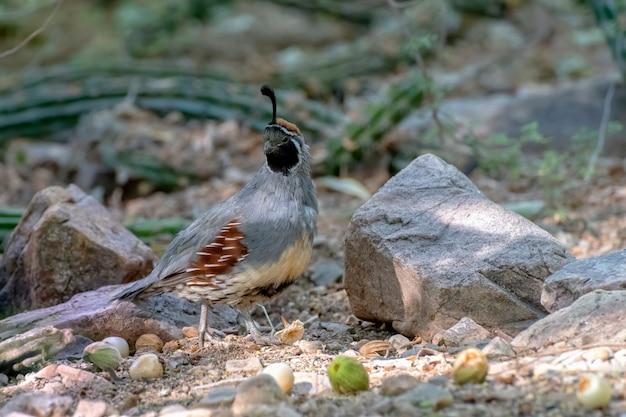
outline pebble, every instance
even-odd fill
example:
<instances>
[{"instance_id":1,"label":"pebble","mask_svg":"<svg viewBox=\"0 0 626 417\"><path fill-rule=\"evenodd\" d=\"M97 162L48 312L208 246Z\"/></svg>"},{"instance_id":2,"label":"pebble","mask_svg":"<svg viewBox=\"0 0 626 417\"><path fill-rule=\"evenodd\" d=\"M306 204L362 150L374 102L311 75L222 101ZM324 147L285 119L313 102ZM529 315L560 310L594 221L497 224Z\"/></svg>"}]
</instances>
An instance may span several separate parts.
<instances>
[{"instance_id":1,"label":"pebble","mask_svg":"<svg viewBox=\"0 0 626 417\"><path fill-rule=\"evenodd\" d=\"M205 408L209 408L228 407L232 404L236 396L237 390L234 386L222 386L211 389L197 404L197 407Z\"/></svg>"},{"instance_id":2,"label":"pebble","mask_svg":"<svg viewBox=\"0 0 626 417\"><path fill-rule=\"evenodd\" d=\"M261 374L250 378L243 382L238 386L232 406L232 411L234 416L245 416L251 414L256 411L259 406L264 405L278 405L287 398L271 375Z\"/></svg>"},{"instance_id":3,"label":"pebble","mask_svg":"<svg viewBox=\"0 0 626 417\"><path fill-rule=\"evenodd\" d=\"M472 346L476 346L479 342L490 339L491 333L481 326L469 317L463 317L453 326L445 331L441 335L441 340L447 347Z\"/></svg>"},{"instance_id":4,"label":"pebble","mask_svg":"<svg viewBox=\"0 0 626 417\"><path fill-rule=\"evenodd\" d=\"M323 346L322 342L318 341L298 340L294 345L300 349L303 353L312 354L318 353L323 351Z\"/></svg>"},{"instance_id":5,"label":"pebble","mask_svg":"<svg viewBox=\"0 0 626 417\"><path fill-rule=\"evenodd\" d=\"M160 416L164 416L177 412L182 412L187 411L185 407L179 404L173 404L165 407L160 410L159 415Z\"/></svg>"},{"instance_id":6,"label":"pebble","mask_svg":"<svg viewBox=\"0 0 626 417\"><path fill-rule=\"evenodd\" d=\"M323 375L312 372L294 372L294 385L292 393L296 395L317 395L325 391L329 391L332 389L329 381L326 375Z\"/></svg>"},{"instance_id":7,"label":"pebble","mask_svg":"<svg viewBox=\"0 0 626 417\"><path fill-rule=\"evenodd\" d=\"M342 277L343 273L343 269L342 265L338 262L333 260L319 260L313 264L311 278L316 285L323 286L327 286L337 281Z\"/></svg>"},{"instance_id":8,"label":"pebble","mask_svg":"<svg viewBox=\"0 0 626 417\"><path fill-rule=\"evenodd\" d=\"M419 381L414 377L408 374L403 373L391 376L384 379L380 388L382 395L387 396L397 396L416 387Z\"/></svg>"},{"instance_id":9,"label":"pebble","mask_svg":"<svg viewBox=\"0 0 626 417\"><path fill-rule=\"evenodd\" d=\"M83 399L78 402L73 417L102 417L108 414L107 411L108 405L103 401L95 400L87 400Z\"/></svg>"},{"instance_id":10,"label":"pebble","mask_svg":"<svg viewBox=\"0 0 626 417\"><path fill-rule=\"evenodd\" d=\"M102 340L102 342L107 343L117 348L122 358L125 358L129 356L129 346L127 341L123 338L115 336L111 336Z\"/></svg>"},{"instance_id":11,"label":"pebble","mask_svg":"<svg viewBox=\"0 0 626 417\"><path fill-rule=\"evenodd\" d=\"M610 348L604 347L597 347L592 349L587 350L582 353L582 356L585 360L590 361L598 360L603 361L607 361L613 356L613 352Z\"/></svg>"},{"instance_id":12,"label":"pebble","mask_svg":"<svg viewBox=\"0 0 626 417\"><path fill-rule=\"evenodd\" d=\"M199 334L198 329L195 327L188 326L182 328L182 333L185 338L197 338Z\"/></svg>"},{"instance_id":13,"label":"pebble","mask_svg":"<svg viewBox=\"0 0 626 417\"><path fill-rule=\"evenodd\" d=\"M320 326L321 328L332 332L335 333L341 334L346 333L350 330L350 326L349 326L345 324L332 322L320 322Z\"/></svg>"},{"instance_id":14,"label":"pebble","mask_svg":"<svg viewBox=\"0 0 626 417\"><path fill-rule=\"evenodd\" d=\"M135 350L137 353L150 352L161 352L164 344L160 337L155 334L143 334L136 340L135 345Z\"/></svg>"},{"instance_id":15,"label":"pebble","mask_svg":"<svg viewBox=\"0 0 626 417\"><path fill-rule=\"evenodd\" d=\"M152 353L146 353L135 359L129 369L129 374L132 379L153 379L163 377L163 367L160 362L158 357Z\"/></svg>"},{"instance_id":16,"label":"pebble","mask_svg":"<svg viewBox=\"0 0 626 417\"><path fill-rule=\"evenodd\" d=\"M388 341L391 345L396 351L405 350L411 347L411 342L408 338L403 335L399 334L395 334L388 339Z\"/></svg>"},{"instance_id":17,"label":"pebble","mask_svg":"<svg viewBox=\"0 0 626 417\"><path fill-rule=\"evenodd\" d=\"M2 373L0 373L0 387L4 386L8 384L9 380L8 376Z\"/></svg>"},{"instance_id":18,"label":"pebble","mask_svg":"<svg viewBox=\"0 0 626 417\"><path fill-rule=\"evenodd\" d=\"M199 408L197 409L193 409L189 410L185 409L177 411L173 411L166 414L159 414L159 416L176 417L210 417L229 416L230 414L225 413L223 414L215 413L214 410ZM145 414L141 417L147 417Z\"/></svg>"},{"instance_id":19,"label":"pebble","mask_svg":"<svg viewBox=\"0 0 626 417\"><path fill-rule=\"evenodd\" d=\"M0 415L5 416L13 412L20 413L27 413L31 415L42 416L63 416L68 415L74 399L69 396L65 396L45 394L38 392L27 392L19 395L6 402L0 410Z\"/></svg>"},{"instance_id":20,"label":"pebble","mask_svg":"<svg viewBox=\"0 0 626 417\"><path fill-rule=\"evenodd\" d=\"M177 352L173 354L165 357L165 365L168 370L175 370L184 365L189 364L189 359L188 355L182 352Z\"/></svg>"},{"instance_id":21,"label":"pebble","mask_svg":"<svg viewBox=\"0 0 626 417\"><path fill-rule=\"evenodd\" d=\"M375 367L381 368L386 370L397 369L409 369L413 367L413 362L406 358L390 359L376 358L369 361L370 366Z\"/></svg>"},{"instance_id":22,"label":"pebble","mask_svg":"<svg viewBox=\"0 0 626 417\"><path fill-rule=\"evenodd\" d=\"M245 359L234 359L226 361L225 368L226 372L231 373L242 373L255 374L262 370L263 367L260 361L257 357L252 357Z\"/></svg>"},{"instance_id":23,"label":"pebble","mask_svg":"<svg viewBox=\"0 0 626 417\"><path fill-rule=\"evenodd\" d=\"M163 345L162 351L165 353L172 353L181 348L180 342L177 340L170 340Z\"/></svg>"},{"instance_id":24,"label":"pebble","mask_svg":"<svg viewBox=\"0 0 626 417\"><path fill-rule=\"evenodd\" d=\"M431 408L434 410L439 410L453 403L453 399L452 395L448 389L429 383L423 383L399 396L394 401L394 405L410 404L412 406L422 408Z\"/></svg>"},{"instance_id":25,"label":"pebble","mask_svg":"<svg viewBox=\"0 0 626 417\"><path fill-rule=\"evenodd\" d=\"M504 356L509 357L514 357L515 353L513 349L509 343L503 339L499 337L494 337L482 350L485 355L490 359Z\"/></svg>"}]
</instances>

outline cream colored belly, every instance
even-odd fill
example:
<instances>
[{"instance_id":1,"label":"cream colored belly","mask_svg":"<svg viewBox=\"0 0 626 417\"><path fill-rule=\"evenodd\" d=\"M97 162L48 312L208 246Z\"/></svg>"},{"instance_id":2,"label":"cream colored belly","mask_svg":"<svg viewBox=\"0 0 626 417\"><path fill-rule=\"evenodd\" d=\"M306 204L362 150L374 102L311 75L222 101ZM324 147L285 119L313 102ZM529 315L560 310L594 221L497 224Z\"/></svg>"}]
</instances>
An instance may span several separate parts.
<instances>
[{"instance_id":1,"label":"cream colored belly","mask_svg":"<svg viewBox=\"0 0 626 417\"><path fill-rule=\"evenodd\" d=\"M253 303L272 297L269 295L265 294L268 290L270 294L273 289L278 289L283 288L294 281L306 271L311 260L312 252L312 245L309 238L304 236L282 254L280 258L274 263L270 265L254 268L247 268L233 278L235 298L240 299L234 304L247 303Z\"/></svg>"}]
</instances>

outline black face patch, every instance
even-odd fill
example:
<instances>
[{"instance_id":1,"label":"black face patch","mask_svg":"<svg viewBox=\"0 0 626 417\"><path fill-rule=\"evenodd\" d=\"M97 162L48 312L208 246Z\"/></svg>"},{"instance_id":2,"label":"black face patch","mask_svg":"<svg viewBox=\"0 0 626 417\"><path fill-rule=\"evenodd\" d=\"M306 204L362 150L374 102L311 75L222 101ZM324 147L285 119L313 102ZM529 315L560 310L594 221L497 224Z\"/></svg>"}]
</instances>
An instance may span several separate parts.
<instances>
[{"instance_id":1,"label":"black face patch","mask_svg":"<svg viewBox=\"0 0 626 417\"><path fill-rule=\"evenodd\" d=\"M269 150L266 154L268 165L272 171L282 173L286 176L290 169L294 167L299 161L298 149L291 139Z\"/></svg>"}]
</instances>

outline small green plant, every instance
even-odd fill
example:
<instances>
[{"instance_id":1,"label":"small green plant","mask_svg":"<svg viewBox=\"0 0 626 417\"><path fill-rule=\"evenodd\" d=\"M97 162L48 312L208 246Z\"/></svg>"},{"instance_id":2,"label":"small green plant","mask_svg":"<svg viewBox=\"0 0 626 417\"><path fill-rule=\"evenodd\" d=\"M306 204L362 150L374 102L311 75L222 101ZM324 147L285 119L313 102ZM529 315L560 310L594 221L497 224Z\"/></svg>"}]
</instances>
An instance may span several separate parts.
<instances>
[{"instance_id":1,"label":"small green plant","mask_svg":"<svg viewBox=\"0 0 626 417\"><path fill-rule=\"evenodd\" d=\"M512 137L502 133L491 135L482 139L473 137L470 141L470 147L476 160L479 170L491 177L512 181L529 180L537 184L542 193L545 200L553 207L557 208L564 191L583 179L589 158L598 140L598 131L587 129L583 129L572 136L569 142L569 146L564 150L558 150L547 148L537 154L531 154L523 149L529 145L547 145L551 141L540 132L538 123L530 123L522 128L519 137ZM610 122L607 128L607 135L616 133L622 130L622 125L616 122Z\"/></svg>"}]
</instances>

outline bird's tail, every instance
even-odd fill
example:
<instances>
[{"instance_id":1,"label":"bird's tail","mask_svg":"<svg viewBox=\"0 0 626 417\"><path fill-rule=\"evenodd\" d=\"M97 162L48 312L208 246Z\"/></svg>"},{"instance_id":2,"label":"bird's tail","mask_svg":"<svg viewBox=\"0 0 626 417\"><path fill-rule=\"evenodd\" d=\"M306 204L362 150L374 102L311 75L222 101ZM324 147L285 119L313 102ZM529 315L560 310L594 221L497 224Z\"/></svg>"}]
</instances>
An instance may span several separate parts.
<instances>
[{"instance_id":1,"label":"bird's tail","mask_svg":"<svg viewBox=\"0 0 626 417\"><path fill-rule=\"evenodd\" d=\"M111 297L111 301L120 300L125 300L134 299L140 296L155 281L154 276L154 270L152 273L145 277L141 279L124 285L115 292Z\"/></svg>"}]
</instances>

